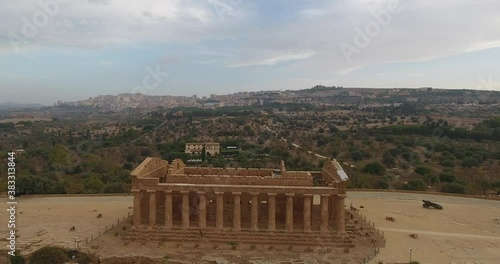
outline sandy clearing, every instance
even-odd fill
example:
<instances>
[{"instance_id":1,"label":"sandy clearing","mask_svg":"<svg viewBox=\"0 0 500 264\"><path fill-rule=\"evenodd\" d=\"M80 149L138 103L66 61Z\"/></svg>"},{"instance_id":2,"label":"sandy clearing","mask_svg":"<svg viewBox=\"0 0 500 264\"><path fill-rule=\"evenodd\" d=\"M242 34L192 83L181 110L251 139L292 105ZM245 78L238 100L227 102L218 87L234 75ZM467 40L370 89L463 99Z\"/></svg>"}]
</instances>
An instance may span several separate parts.
<instances>
[{"instance_id":1,"label":"sandy clearing","mask_svg":"<svg viewBox=\"0 0 500 264\"><path fill-rule=\"evenodd\" d=\"M34 248L44 245L57 245L70 247L74 246L74 238L77 237L84 241L86 237L94 236L105 230L106 225L110 226L117 223L118 218L123 218L133 211L127 207L132 206L133 197L129 196L101 196L97 197L24 197L18 198L16 226L18 236L17 244L23 248L28 252L32 250L28 247L32 244ZM0 219L0 233L2 238L7 238L8 229L7 224L8 218L7 214L2 213ZM3 239L0 242L0 247L5 248L7 244L7 240ZM7 198L0 198L0 203L6 207ZM69 231L73 225L77 229L74 231ZM97 214L102 214L102 218L97 218Z\"/></svg>"},{"instance_id":2,"label":"sandy clearing","mask_svg":"<svg viewBox=\"0 0 500 264\"><path fill-rule=\"evenodd\" d=\"M351 204L355 207L364 206L358 210L374 223L377 228L384 231L387 241L386 247L380 249L380 254L369 263L376 263L380 260L385 262L400 263L409 262L409 248L412 248L412 259L424 263L437 263L470 264L474 263L493 264L500 264L500 205L500 201L487 200L458 197L421 194L393 193L365 192L348 192L347 204ZM443 206L443 210L428 209L422 208L422 199L435 201ZM384 220L387 216L395 218L395 222ZM413 239L408 235L417 234L419 238Z\"/></svg>"},{"instance_id":3,"label":"sandy clearing","mask_svg":"<svg viewBox=\"0 0 500 264\"><path fill-rule=\"evenodd\" d=\"M380 230L385 231L397 232L413 234L423 234L435 236L455 237L458 238L474 238L487 240L490 239L496 240L500 240L500 236L492 236L476 235L457 233L436 232L432 231L416 230L405 229L387 228L380 228Z\"/></svg>"},{"instance_id":4,"label":"sandy clearing","mask_svg":"<svg viewBox=\"0 0 500 264\"><path fill-rule=\"evenodd\" d=\"M485 200L460 197L399 193L361 192L348 192L347 205L351 204L357 208L362 204L364 208L359 211L385 233L387 241L386 247L380 249L380 254L369 263L377 263L381 259L385 263L409 261L408 249L412 248L412 257L421 263L486 264L500 264L500 201ZM132 196L100 196L98 197L23 197L19 199L17 220L19 236L18 241L19 245L25 245L41 240L34 248L44 244L52 244L72 247L75 235L82 239L103 230L107 226L131 212ZM443 204L444 210L426 209L422 207L421 199L427 199ZM0 235L7 238L7 214L0 214ZM386 216L395 217L395 223L385 220ZM0 202L7 209L6 198L0 198ZM410 238L409 233L418 234L418 239ZM6 240L1 239L0 246L5 248ZM75 226L77 231L69 232L70 226ZM103 218L95 218L98 213L102 214Z\"/></svg>"}]
</instances>

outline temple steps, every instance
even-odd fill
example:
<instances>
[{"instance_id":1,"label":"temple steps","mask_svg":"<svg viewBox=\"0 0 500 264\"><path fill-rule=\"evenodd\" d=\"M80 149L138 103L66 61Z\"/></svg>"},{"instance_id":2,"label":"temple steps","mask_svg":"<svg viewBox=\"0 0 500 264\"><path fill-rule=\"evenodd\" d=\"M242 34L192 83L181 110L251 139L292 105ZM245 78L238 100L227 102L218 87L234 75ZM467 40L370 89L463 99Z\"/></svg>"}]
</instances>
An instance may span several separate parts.
<instances>
[{"instance_id":1,"label":"temple steps","mask_svg":"<svg viewBox=\"0 0 500 264\"><path fill-rule=\"evenodd\" d=\"M147 229L145 230L129 230L122 234L122 238L126 240L136 240L140 241L145 240L151 241L178 242L190 242L195 243L199 242L220 243L234 243L266 245L286 245L292 243L297 246L319 246L323 247L352 248L354 247L353 239L348 235L344 237L336 233L305 232L305 233L269 232L264 232L246 231L236 232L213 230L203 230L195 229L163 230Z\"/></svg>"}]
</instances>

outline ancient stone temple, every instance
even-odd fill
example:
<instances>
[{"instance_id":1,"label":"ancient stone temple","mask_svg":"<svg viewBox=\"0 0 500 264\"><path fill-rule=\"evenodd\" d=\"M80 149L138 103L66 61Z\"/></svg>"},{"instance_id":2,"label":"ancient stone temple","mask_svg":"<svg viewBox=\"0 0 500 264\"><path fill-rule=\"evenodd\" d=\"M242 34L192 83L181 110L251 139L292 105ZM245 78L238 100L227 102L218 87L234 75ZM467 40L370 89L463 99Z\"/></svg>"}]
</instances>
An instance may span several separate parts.
<instances>
[{"instance_id":1,"label":"ancient stone temple","mask_svg":"<svg viewBox=\"0 0 500 264\"><path fill-rule=\"evenodd\" d=\"M133 225L137 228L153 226L165 230L174 230L227 231L233 233L241 232L270 234L279 232L303 234L311 232L340 234L345 232L345 214L344 203L346 195L346 182L348 178L338 162L334 160L326 162L321 171L287 171L282 161L279 169L214 168L202 167L188 167L179 159L170 162L157 158L146 158L131 174L133 178L132 191L134 195L133 216Z\"/></svg>"}]
</instances>

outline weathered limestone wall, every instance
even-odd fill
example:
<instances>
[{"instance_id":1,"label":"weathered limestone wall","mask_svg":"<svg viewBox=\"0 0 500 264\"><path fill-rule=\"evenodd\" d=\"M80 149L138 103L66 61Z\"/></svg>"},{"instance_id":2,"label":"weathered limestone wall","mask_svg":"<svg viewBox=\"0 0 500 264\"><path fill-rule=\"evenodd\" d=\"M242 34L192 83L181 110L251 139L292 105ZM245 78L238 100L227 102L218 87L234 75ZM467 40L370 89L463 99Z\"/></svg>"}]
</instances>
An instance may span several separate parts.
<instances>
[{"instance_id":1,"label":"weathered limestone wall","mask_svg":"<svg viewBox=\"0 0 500 264\"><path fill-rule=\"evenodd\" d=\"M158 158L154 158L148 157L135 169L131 172L131 175L140 178L146 177L147 178L159 178L163 177L166 173L168 168L168 161L163 160Z\"/></svg>"},{"instance_id":2,"label":"weathered limestone wall","mask_svg":"<svg viewBox=\"0 0 500 264\"><path fill-rule=\"evenodd\" d=\"M257 185L286 186L313 186L313 178L308 176L304 177L299 177L299 176L287 178L276 178L256 176L239 176L217 175L198 175L192 174L188 176L186 175L176 175L168 175L166 178L166 183L176 183L199 184L233 185Z\"/></svg>"},{"instance_id":3,"label":"weathered limestone wall","mask_svg":"<svg viewBox=\"0 0 500 264\"><path fill-rule=\"evenodd\" d=\"M168 170L175 174L176 173L181 173L183 171L186 166L182 160L180 159L175 159L170 165L168 168Z\"/></svg>"},{"instance_id":4,"label":"weathered limestone wall","mask_svg":"<svg viewBox=\"0 0 500 264\"><path fill-rule=\"evenodd\" d=\"M326 162L323 167L322 169L322 173L321 175L324 181L328 184L332 184L338 181L337 172L337 170L333 163L334 162Z\"/></svg>"},{"instance_id":5,"label":"weathered limestone wall","mask_svg":"<svg viewBox=\"0 0 500 264\"><path fill-rule=\"evenodd\" d=\"M184 229L191 227L219 229L223 227L238 232L242 230L282 230L290 232L302 230L326 232L333 229L342 234L346 226L333 223L345 223L344 203L347 176L336 161L327 162L321 172L294 171L290 172L282 168L280 172L266 169L189 168L178 158L169 165L166 161L148 157L133 173L134 211L134 225L164 226L168 229L174 227ZM320 198L320 205L313 205L313 198Z\"/></svg>"},{"instance_id":6,"label":"weathered limestone wall","mask_svg":"<svg viewBox=\"0 0 500 264\"><path fill-rule=\"evenodd\" d=\"M312 178L311 174L309 172L295 171L284 171L282 174L283 177L286 178Z\"/></svg>"},{"instance_id":7,"label":"weathered limestone wall","mask_svg":"<svg viewBox=\"0 0 500 264\"><path fill-rule=\"evenodd\" d=\"M304 196L296 195L293 199L293 230L304 230ZM275 225L277 230L286 230L286 197L283 193L276 196L276 208ZM258 198L258 228L261 230L267 230L268 226L268 198L266 194L261 194ZM197 228L199 224L199 195L195 192L189 192L189 226ZM241 228L246 229L250 229L251 225L250 221L251 217L251 198L249 194L241 194ZM233 225L233 195L230 193L224 193L223 217L225 229L232 229ZM173 192L172 201L173 224L180 227L182 223L182 194ZM216 228L216 198L215 194L207 194L207 227ZM155 192L157 205L156 212L156 220L155 224L158 226L164 226L165 222L165 194L162 192ZM141 201L141 223L144 225L150 225L150 210L149 203L151 198L150 193L143 191ZM321 223L321 209L320 205L313 205L311 200L311 230L319 230Z\"/></svg>"},{"instance_id":8,"label":"weathered limestone wall","mask_svg":"<svg viewBox=\"0 0 500 264\"><path fill-rule=\"evenodd\" d=\"M233 168L217 168L195 167L185 167L184 170L184 174L205 175L217 175L240 176L267 176L271 177L273 175L272 170L268 169L255 169Z\"/></svg>"}]
</instances>

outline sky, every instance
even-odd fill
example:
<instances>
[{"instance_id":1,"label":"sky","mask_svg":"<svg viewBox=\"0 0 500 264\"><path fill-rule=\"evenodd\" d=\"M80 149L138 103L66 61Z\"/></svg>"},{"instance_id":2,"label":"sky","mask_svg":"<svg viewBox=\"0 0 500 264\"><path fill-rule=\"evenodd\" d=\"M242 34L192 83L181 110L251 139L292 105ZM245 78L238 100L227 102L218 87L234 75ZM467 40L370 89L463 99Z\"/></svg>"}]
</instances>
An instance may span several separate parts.
<instances>
[{"instance_id":1,"label":"sky","mask_svg":"<svg viewBox=\"0 0 500 264\"><path fill-rule=\"evenodd\" d=\"M139 92L152 95L195 95L224 94L247 91L304 89L318 84L351 87L415 88L424 87L500 90L500 0L417 0L155 0L0 0L0 103L7 102L53 104L58 100L69 101L82 100L102 94L114 94Z\"/></svg>"}]
</instances>

